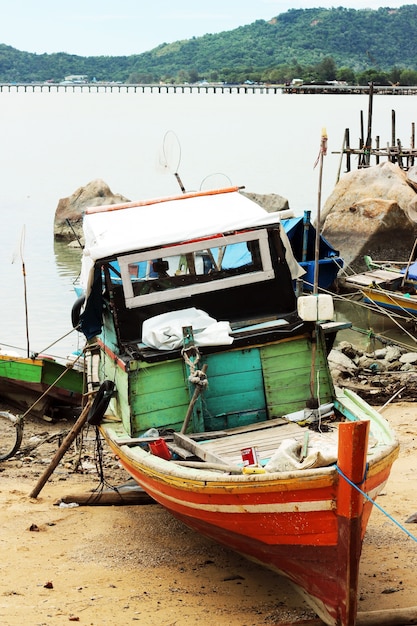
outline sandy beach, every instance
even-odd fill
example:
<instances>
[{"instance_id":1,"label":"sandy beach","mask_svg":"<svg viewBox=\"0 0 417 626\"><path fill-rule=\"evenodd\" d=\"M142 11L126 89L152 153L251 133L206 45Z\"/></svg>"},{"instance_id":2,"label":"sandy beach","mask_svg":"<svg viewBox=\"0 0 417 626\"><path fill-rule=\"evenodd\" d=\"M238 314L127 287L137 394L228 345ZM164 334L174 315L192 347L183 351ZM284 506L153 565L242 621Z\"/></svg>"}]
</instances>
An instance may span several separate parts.
<instances>
[{"instance_id":1,"label":"sandy beach","mask_svg":"<svg viewBox=\"0 0 417 626\"><path fill-rule=\"evenodd\" d=\"M175 520L157 504L110 506L63 506L56 503L70 494L87 493L101 486L94 457L95 432L91 429L83 435L83 446L79 443L68 451L36 499L28 497L58 448L58 438L0 464L1 549L0 578L0 623L4 626L56 626L72 622L93 626L122 625L134 622L149 626L189 626L214 623L218 626L258 626L305 622L316 617L284 579L197 535ZM385 490L378 503L386 513L374 508L365 540L361 563L359 611L365 611L416 606L417 542L406 534L405 530L417 536L417 524L405 521L417 511L417 403L396 402L383 409L400 440L401 450ZM26 422L22 450L43 436L70 428L71 423L57 422L53 424L29 418ZM117 486L127 482L128 476L106 450L103 459L103 470L106 483Z\"/></svg>"}]
</instances>

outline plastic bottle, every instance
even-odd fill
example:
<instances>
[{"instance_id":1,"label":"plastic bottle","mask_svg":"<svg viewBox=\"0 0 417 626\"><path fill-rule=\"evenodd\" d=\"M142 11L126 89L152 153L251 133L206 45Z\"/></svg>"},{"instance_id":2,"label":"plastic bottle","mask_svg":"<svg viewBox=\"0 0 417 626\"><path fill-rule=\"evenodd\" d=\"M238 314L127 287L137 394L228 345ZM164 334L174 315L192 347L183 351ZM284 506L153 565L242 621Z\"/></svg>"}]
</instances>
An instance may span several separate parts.
<instances>
[{"instance_id":1,"label":"plastic bottle","mask_svg":"<svg viewBox=\"0 0 417 626\"><path fill-rule=\"evenodd\" d=\"M150 428L139 437L142 438L159 438L159 431L155 428Z\"/></svg>"}]
</instances>

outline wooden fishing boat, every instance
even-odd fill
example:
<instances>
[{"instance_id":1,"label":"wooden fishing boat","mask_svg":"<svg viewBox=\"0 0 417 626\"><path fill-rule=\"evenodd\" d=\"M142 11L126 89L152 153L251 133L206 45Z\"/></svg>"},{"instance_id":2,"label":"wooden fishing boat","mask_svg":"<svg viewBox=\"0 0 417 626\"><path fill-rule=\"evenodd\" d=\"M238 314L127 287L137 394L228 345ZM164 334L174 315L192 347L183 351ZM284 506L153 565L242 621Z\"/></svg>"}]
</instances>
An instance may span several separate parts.
<instances>
[{"instance_id":1,"label":"wooden fishing boat","mask_svg":"<svg viewBox=\"0 0 417 626\"><path fill-rule=\"evenodd\" d=\"M288 577L325 623L334 626L354 626L356 620L359 560L373 499L383 490L398 451L398 442L385 419L352 392L334 388L328 365L323 327L318 321L332 318L332 301L329 295L309 295L296 299L292 280L300 273L278 214L266 212L234 189L87 209L84 219L85 246L81 273L86 292L85 308L74 322L82 329L97 360L100 386L88 419L97 426L127 471L148 494L192 529Z\"/></svg>"},{"instance_id":2,"label":"wooden fishing boat","mask_svg":"<svg viewBox=\"0 0 417 626\"><path fill-rule=\"evenodd\" d=\"M417 314L417 293L415 288L411 287L401 290L391 290L371 285L362 289L364 302L368 304L374 305L377 309L390 310L402 315L415 317Z\"/></svg>"},{"instance_id":3,"label":"wooden fishing boat","mask_svg":"<svg viewBox=\"0 0 417 626\"><path fill-rule=\"evenodd\" d=\"M65 365L49 357L39 356L31 358L26 358L13 353L0 352L0 397L6 400L18 408L25 411L30 408L33 414L44 416L53 417L66 408L80 407L82 402L83 384L83 373Z\"/></svg>"},{"instance_id":4,"label":"wooden fishing boat","mask_svg":"<svg viewBox=\"0 0 417 626\"><path fill-rule=\"evenodd\" d=\"M387 267L383 265L379 266L372 263L370 269L361 273L348 276L341 279L340 286L345 289L352 291L356 291L360 296L362 301L370 305L377 311L383 313L387 310L409 317L417 315L417 282L412 277L405 279L404 271L399 268Z\"/></svg>"}]
</instances>

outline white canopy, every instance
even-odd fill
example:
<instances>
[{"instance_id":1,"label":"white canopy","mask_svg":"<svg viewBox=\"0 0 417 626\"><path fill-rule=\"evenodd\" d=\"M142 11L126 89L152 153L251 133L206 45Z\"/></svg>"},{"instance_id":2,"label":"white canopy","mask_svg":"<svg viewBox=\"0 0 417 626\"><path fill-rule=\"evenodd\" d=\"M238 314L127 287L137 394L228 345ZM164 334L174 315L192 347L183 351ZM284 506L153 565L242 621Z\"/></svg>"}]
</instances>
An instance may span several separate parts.
<instances>
[{"instance_id":1,"label":"white canopy","mask_svg":"<svg viewBox=\"0 0 417 626\"><path fill-rule=\"evenodd\" d=\"M256 203L239 193L237 188L218 192L194 193L167 199L160 199L87 209L83 224L85 243L81 282L86 287L91 268L96 260L143 249L187 241L199 238L247 228L278 224L280 220L279 212L268 213ZM287 252L287 258L294 278L304 273L293 258L289 243L282 228L281 233Z\"/></svg>"}]
</instances>

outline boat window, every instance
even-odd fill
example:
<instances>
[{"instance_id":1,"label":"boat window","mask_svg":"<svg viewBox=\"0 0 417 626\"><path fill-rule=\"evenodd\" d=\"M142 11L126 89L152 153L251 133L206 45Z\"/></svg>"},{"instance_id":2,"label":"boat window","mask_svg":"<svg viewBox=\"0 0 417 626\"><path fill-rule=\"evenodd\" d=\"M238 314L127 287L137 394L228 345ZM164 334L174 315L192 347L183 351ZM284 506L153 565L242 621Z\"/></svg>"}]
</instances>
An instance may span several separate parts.
<instances>
[{"instance_id":1,"label":"boat window","mask_svg":"<svg viewBox=\"0 0 417 626\"><path fill-rule=\"evenodd\" d=\"M166 247L150 251L121 256L110 264L111 280L116 283L122 281L127 308L132 308L186 297L194 294L219 290L272 278L273 272L266 230L260 230L195 242Z\"/></svg>"}]
</instances>

